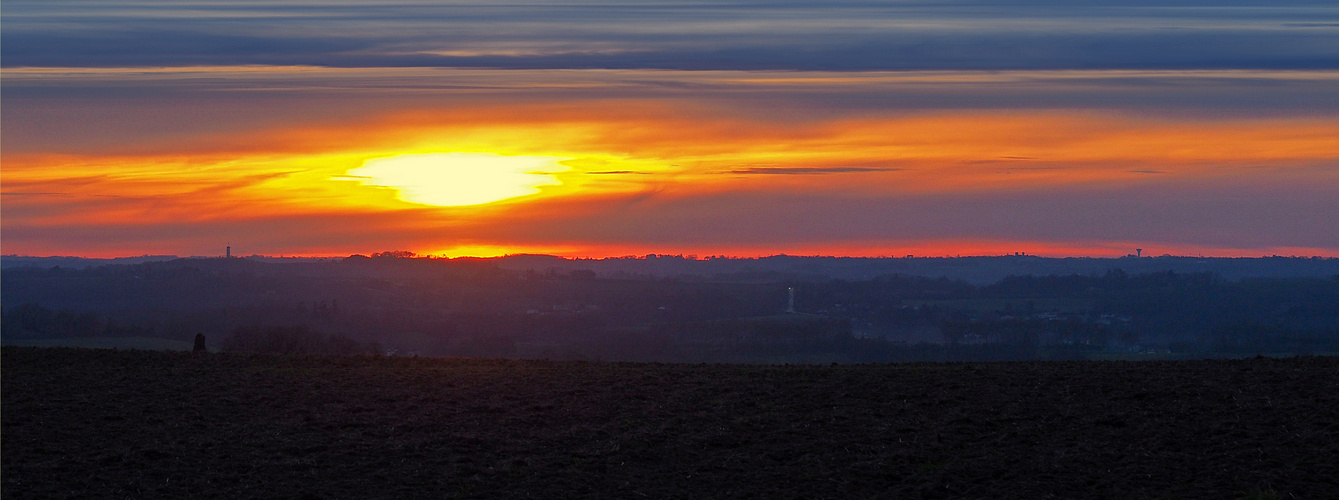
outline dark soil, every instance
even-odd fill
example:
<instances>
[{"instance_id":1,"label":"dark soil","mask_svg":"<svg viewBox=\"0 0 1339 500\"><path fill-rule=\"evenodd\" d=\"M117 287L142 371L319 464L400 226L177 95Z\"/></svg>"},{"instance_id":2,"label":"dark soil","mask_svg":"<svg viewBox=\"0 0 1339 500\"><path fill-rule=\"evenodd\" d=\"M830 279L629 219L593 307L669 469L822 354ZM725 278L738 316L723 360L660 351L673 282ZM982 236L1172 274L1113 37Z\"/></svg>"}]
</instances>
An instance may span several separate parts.
<instances>
[{"instance_id":1,"label":"dark soil","mask_svg":"<svg viewBox=\"0 0 1339 500\"><path fill-rule=\"evenodd\" d=\"M1160 362L1062 362L809 366L687 365L371 357L297 357L4 347L2 489L5 498L219 497L394 498L472 497L735 498L1000 498L1335 498L1339 493L1339 357Z\"/></svg>"}]
</instances>

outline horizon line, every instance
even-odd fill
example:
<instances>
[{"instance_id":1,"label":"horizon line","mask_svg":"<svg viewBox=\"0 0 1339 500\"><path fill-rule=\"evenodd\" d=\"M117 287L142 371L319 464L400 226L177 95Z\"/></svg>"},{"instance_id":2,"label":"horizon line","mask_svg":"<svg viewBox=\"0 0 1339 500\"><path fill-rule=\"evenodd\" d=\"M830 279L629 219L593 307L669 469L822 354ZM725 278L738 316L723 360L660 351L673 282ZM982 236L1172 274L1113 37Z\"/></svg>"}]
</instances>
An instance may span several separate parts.
<instances>
[{"instance_id":1,"label":"horizon line","mask_svg":"<svg viewBox=\"0 0 1339 500\"><path fill-rule=\"evenodd\" d=\"M110 257L92 257L73 255L34 255L2 254L0 258L114 260L144 258L162 258L166 260L207 259L346 259L355 257L393 259L458 260L485 260L532 256L537 257L548 257L570 261L643 260L650 258L676 258L687 261L736 260L764 259L778 257L854 259L940 259L973 258L1026 257L1044 259L1085 259L1108 260L1170 258L1227 259L1254 259L1277 258L1308 259L1339 259L1339 256L1313 255L1283 255L1275 254L1251 256L1196 255L1182 254L1140 255L1132 254L1117 256L1071 255L1060 256L1031 254L1023 252L995 254L918 255L914 254L870 256L779 253L759 256L676 254L652 253L597 257L569 256L531 252L486 256L450 256L426 254L417 254L406 256L375 256L378 252L367 254L357 253L346 255L271 255L259 254L227 256L221 255L195 255L183 256L171 254L147 254Z\"/></svg>"}]
</instances>

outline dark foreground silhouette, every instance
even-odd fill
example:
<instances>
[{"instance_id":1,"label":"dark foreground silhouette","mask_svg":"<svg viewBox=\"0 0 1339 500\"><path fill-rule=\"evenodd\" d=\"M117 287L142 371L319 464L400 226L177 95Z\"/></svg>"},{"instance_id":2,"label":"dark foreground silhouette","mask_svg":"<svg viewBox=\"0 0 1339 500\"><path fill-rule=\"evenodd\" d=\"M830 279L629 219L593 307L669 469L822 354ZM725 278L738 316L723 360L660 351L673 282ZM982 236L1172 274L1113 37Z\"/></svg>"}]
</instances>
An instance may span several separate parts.
<instances>
[{"instance_id":1,"label":"dark foreground silhouette","mask_svg":"<svg viewBox=\"0 0 1339 500\"><path fill-rule=\"evenodd\" d=\"M690 365L371 357L299 357L3 347L3 489L5 498L106 497L298 497L319 498L432 497L796 497L1321 498L1334 494L1339 465L1339 359L1324 357L1170 362L1062 362L806 366Z\"/></svg>"}]
</instances>

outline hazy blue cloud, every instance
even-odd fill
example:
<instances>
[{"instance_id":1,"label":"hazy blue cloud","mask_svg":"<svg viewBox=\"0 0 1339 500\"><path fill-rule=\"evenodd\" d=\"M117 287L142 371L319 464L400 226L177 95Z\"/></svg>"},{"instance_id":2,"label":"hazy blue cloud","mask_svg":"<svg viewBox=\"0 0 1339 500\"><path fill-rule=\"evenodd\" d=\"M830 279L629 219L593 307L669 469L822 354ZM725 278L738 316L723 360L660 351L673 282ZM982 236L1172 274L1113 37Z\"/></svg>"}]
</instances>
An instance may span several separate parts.
<instances>
[{"instance_id":1,"label":"hazy blue cloud","mask_svg":"<svg viewBox=\"0 0 1339 500\"><path fill-rule=\"evenodd\" d=\"M150 2L16 1L6 1L2 31L3 66L161 66L166 65L301 64L343 67L430 66L554 68L781 69L808 70L1213 68L1314 69L1339 67L1339 7L1330 2L1181 2L1177 7L1123 2L1027 2L1002 5L995 2L581 2L468 3L410 2L364 5L341 2Z\"/></svg>"},{"instance_id":2,"label":"hazy blue cloud","mask_svg":"<svg viewBox=\"0 0 1339 500\"><path fill-rule=\"evenodd\" d=\"M1227 181L1191 184L1166 183L1104 188L1005 191L868 197L830 194L738 193L696 196L640 205L621 205L619 210L592 210L587 218L524 218L480 229L500 238L532 238L536 241L569 238L584 241L635 241L653 246L750 244L783 246L789 244L874 240L925 239L988 239L1062 242L1069 241L1148 241L1162 244L1236 248L1259 248L1281 245L1333 248L1339 246L1339 227L1329 221L1339 210L1339 201L1325 188L1303 189Z\"/></svg>"},{"instance_id":3,"label":"hazy blue cloud","mask_svg":"<svg viewBox=\"0 0 1339 500\"><path fill-rule=\"evenodd\" d=\"M252 129L370 121L392 110L448 109L494 105L508 107L557 102L569 107L598 106L601 101L652 99L695 109L706 107L763 122L796 124L908 113L950 113L958 111L1082 110L1184 119L1333 117L1339 110L1339 72L1230 71L1226 72L958 72L907 74L757 72L482 70L425 68L296 70L267 71L125 71L91 72L5 70L3 102L5 118L0 124L6 153L61 151L65 153L107 152ZM1022 168L1030 159L1003 155L976 160ZM822 83L833 75L852 79L847 84ZM856 167L885 167L863 163Z\"/></svg>"}]
</instances>

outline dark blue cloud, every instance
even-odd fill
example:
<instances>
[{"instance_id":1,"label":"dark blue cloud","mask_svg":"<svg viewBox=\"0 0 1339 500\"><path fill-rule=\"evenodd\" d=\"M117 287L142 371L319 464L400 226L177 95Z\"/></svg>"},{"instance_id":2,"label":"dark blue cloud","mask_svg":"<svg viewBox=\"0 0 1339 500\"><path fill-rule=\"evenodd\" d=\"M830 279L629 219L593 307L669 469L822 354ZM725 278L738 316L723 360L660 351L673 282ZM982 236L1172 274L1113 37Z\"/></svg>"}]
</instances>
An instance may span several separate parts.
<instances>
[{"instance_id":1,"label":"dark blue cloud","mask_svg":"<svg viewBox=\"0 0 1339 500\"><path fill-rule=\"evenodd\" d=\"M458 4L432 2L365 5L313 2L249 3L26 1L6 1L0 48L3 66L150 66L264 64L296 64L347 67L432 66L543 68L789 69L797 70L1022 69L1339 69L1339 7L1330 2L1181 2L1176 8L1124 2L1029 2L1000 5L994 2L857 2L675 3L553 2Z\"/></svg>"}]
</instances>

